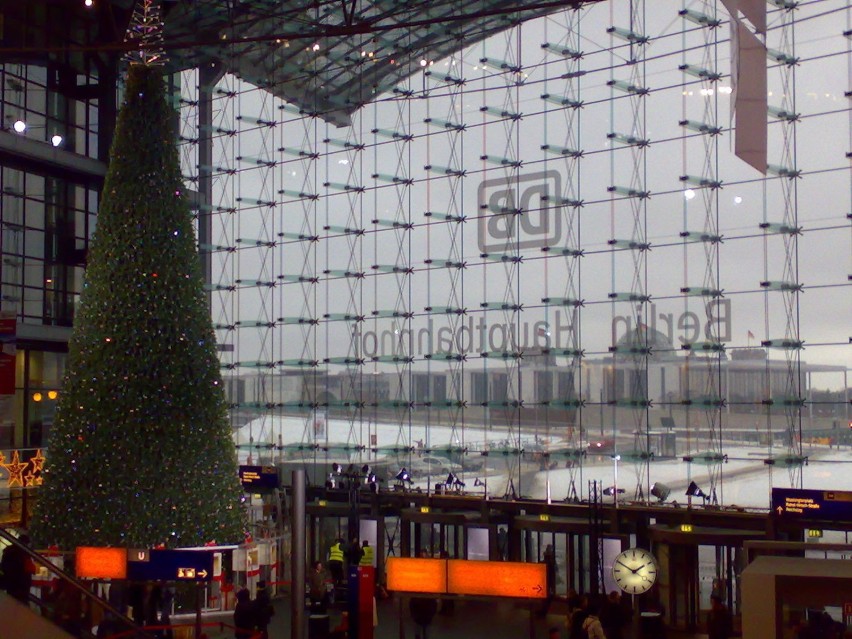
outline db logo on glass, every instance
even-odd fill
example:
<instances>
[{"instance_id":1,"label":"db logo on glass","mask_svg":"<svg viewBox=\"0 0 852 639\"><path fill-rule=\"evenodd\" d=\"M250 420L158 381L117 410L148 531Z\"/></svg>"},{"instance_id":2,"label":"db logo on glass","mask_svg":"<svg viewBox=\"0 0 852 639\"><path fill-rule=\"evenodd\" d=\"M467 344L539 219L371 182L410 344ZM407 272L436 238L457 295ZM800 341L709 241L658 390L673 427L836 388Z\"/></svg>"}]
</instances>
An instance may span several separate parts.
<instances>
[{"instance_id":1,"label":"db logo on glass","mask_svg":"<svg viewBox=\"0 0 852 639\"><path fill-rule=\"evenodd\" d=\"M483 181L478 188L478 207L482 213L478 220L478 246L482 253L506 252L514 249L539 248L554 246L561 239L561 206L555 204L556 198L561 197L561 185L559 172L553 170L518 176L514 178L503 178Z\"/></svg>"}]
</instances>

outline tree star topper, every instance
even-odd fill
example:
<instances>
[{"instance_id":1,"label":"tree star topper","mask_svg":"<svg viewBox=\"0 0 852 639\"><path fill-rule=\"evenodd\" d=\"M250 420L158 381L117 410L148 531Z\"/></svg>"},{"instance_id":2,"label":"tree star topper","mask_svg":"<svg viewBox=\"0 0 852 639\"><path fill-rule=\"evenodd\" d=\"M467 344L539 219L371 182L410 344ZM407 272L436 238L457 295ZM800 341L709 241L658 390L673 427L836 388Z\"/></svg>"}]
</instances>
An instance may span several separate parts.
<instances>
[{"instance_id":1,"label":"tree star topper","mask_svg":"<svg viewBox=\"0 0 852 639\"><path fill-rule=\"evenodd\" d=\"M137 0L124 42L131 44L136 42L137 48L127 51L126 58L131 64L142 64L148 66L165 64L166 60L165 52L163 48L163 34L164 24L161 17L160 0Z\"/></svg>"}]
</instances>

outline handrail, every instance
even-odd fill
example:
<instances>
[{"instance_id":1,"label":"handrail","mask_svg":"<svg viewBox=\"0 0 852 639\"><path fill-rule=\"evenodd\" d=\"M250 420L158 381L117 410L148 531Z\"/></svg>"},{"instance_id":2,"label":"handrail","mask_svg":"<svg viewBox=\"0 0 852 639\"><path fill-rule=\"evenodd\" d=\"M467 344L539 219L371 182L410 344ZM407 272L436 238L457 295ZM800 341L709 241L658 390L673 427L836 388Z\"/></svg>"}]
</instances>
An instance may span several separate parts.
<instances>
[{"instance_id":1,"label":"handrail","mask_svg":"<svg viewBox=\"0 0 852 639\"><path fill-rule=\"evenodd\" d=\"M131 619L107 602L93 593L74 577L56 566L44 557L32 550L0 526L0 538L10 544L17 547L39 565L44 567L62 581L72 586L88 600L94 600L99 607L117 619L124 625L128 626L128 632L133 632L132 636L142 639L155 639L154 635L147 632L140 627ZM42 601L39 606L47 606Z\"/></svg>"}]
</instances>

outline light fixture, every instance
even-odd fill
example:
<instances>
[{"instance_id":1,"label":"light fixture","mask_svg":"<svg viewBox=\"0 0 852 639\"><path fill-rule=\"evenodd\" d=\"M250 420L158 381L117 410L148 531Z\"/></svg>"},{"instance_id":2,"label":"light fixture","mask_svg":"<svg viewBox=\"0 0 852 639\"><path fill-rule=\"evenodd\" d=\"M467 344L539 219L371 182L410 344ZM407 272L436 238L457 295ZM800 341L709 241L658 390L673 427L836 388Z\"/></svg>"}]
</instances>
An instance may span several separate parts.
<instances>
[{"instance_id":1,"label":"light fixture","mask_svg":"<svg viewBox=\"0 0 852 639\"><path fill-rule=\"evenodd\" d=\"M333 463L332 466L332 472L337 475L341 474L342 470L342 466L338 463Z\"/></svg>"},{"instance_id":2,"label":"light fixture","mask_svg":"<svg viewBox=\"0 0 852 639\"><path fill-rule=\"evenodd\" d=\"M84 6L87 7L92 7L94 3L94 0L84 0Z\"/></svg>"},{"instance_id":3,"label":"light fixture","mask_svg":"<svg viewBox=\"0 0 852 639\"><path fill-rule=\"evenodd\" d=\"M696 194L694 190L692 189L687 189L683 192L685 200L691 200L695 198Z\"/></svg>"},{"instance_id":4,"label":"light fixture","mask_svg":"<svg viewBox=\"0 0 852 639\"><path fill-rule=\"evenodd\" d=\"M41 402L43 398L42 394L40 392L37 392L33 393L32 398L34 402Z\"/></svg>"},{"instance_id":5,"label":"light fixture","mask_svg":"<svg viewBox=\"0 0 852 639\"><path fill-rule=\"evenodd\" d=\"M64 140L63 136L62 136L58 134L54 134L50 139L51 143L54 147L58 147L62 144Z\"/></svg>"},{"instance_id":6,"label":"light fixture","mask_svg":"<svg viewBox=\"0 0 852 639\"><path fill-rule=\"evenodd\" d=\"M396 475L395 478L398 482L403 483L414 483L409 472L404 466Z\"/></svg>"},{"instance_id":7,"label":"light fixture","mask_svg":"<svg viewBox=\"0 0 852 639\"><path fill-rule=\"evenodd\" d=\"M366 464L364 464L361 468L361 473L367 476L370 472L370 466Z\"/></svg>"},{"instance_id":8,"label":"light fixture","mask_svg":"<svg viewBox=\"0 0 852 639\"><path fill-rule=\"evenodd\" d=\"M606 488L601 492L605 496L612 496L625 493L625 489L621 488L616 488L615 486L611 486Z\"/></svg>"},{"instance_id":9,"label":"light fixture","mask_svg":"<svg viewBox=\"0 0 852 639\"><path fill-rule=\"evenodd\" d=\"M462 480L457 477L455 477L453 484L453 486L457 489L462 489L467 485Z\"/></svg>"},{"instance_id":10,"label":"light fixture","mask_svg":"<svg viewBox=\"0 0 852 639\"><path fill-rule=\"evenodd\" d=\"M663 483L657 482L651 487L651 495L658 498L660 502L664 502L667 499L671 492L671 488Z\"/></svg>"},{"instance_id":11,"label":"light fixture","mask_svg":"<svg viewBox=\"0 0 852 639\"><path fill-rule=\"evenodd\" d=\"M13 125L13 129L18 133L23 133L27 130L27 125L25 121L19 119L15 121Z\"/></svg>"},{"instance_id":12,"label":"light fixture","mask_svg":"<svg viewBox=\"0 0 852 639\"><path fill-rule=\"evenodd\" d=\"M687 489L685 494L690 497L694 497L699 498L706 499L707 495L703 491L696 483L695 481L691 481Z\"/></svg>"},{"instance_id":13,"label":"light fixture","mask_svg":"<svg viewBox=\"0 0 852 639\"><path fill-rule=\"evenodd\" d=\"M58 396L58 392L55 390L51 390L47 392L48 399L53 400L55 400Z\"/></svg>"}]
</instances>

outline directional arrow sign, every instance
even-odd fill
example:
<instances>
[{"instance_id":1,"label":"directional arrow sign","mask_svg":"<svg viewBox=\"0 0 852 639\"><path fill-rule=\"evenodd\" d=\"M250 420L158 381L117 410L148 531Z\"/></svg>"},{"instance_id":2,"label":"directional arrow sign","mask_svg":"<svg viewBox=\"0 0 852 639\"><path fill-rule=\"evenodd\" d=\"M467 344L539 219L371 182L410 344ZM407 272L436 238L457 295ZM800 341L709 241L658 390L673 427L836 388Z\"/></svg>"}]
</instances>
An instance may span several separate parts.
<instances>
[{"instance_id":1,"label":"directional arrow sign","mask_svg":"<svg viewBox=\"0 0 852 639\"><path fill-rule=\"evenodd\" d=\"M213 571L213 555L212 551L170 550L160 550L154 549L149 551L147 561L134 561L132 555L128 563L128 579L143 581L152 580L209 581Z\"/></svg>"},{"instance_id":2,"label":"directional arrow sign","mask_svg":"<svg viewBox=\"0 0 852 639\"><path fill-rule=\"evenodd\" d=\"M772 488L772 506L774 513L786 520L813 520L845 523L852 522L852 491L843 491L804 489Z\"/></svg>"}]
</instances>

